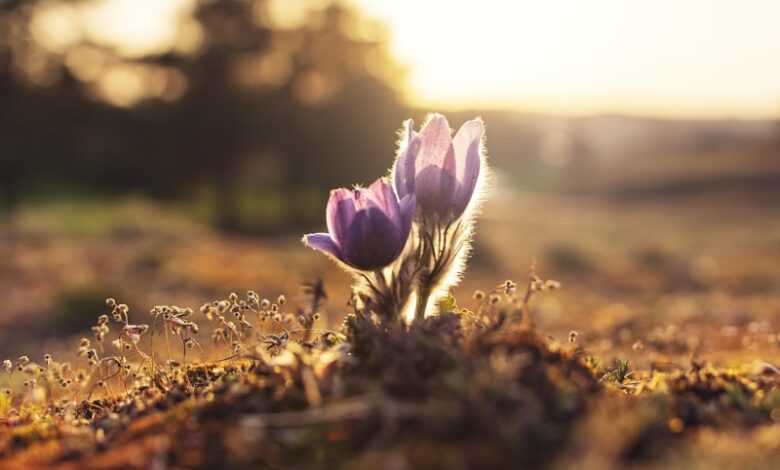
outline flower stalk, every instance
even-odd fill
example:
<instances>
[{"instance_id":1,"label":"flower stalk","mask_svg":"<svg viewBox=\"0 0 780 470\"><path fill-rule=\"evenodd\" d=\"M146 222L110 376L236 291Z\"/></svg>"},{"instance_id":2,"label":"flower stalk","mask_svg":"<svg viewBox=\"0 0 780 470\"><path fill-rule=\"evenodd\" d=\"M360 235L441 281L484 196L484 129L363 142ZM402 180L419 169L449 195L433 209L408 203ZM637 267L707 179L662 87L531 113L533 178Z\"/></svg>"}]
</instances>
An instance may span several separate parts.
<instances>
[{"instance_id":1,"label":"flower stalk","mask_svg":"<svg viewBox=\"0 0 780 470\"><path fill-rule=\"evenodd\" d=\"M460 280L471 245L475 214L481 201L486 171L483 141L484 125L479 118L464 123L454 137L445 116L432 114L419 132L414 131L412 120L405 121L398 153L391 172L392 185L383 177L366 189L332 191L327 210L328 233L304 235L304 243L332 258L356 279L355 289L367 303L367 307L386 321L397 321L413 296L417 299L412 319L419 322L435 311L436 301L445 294Z\"/></svg>"}]
</instances>

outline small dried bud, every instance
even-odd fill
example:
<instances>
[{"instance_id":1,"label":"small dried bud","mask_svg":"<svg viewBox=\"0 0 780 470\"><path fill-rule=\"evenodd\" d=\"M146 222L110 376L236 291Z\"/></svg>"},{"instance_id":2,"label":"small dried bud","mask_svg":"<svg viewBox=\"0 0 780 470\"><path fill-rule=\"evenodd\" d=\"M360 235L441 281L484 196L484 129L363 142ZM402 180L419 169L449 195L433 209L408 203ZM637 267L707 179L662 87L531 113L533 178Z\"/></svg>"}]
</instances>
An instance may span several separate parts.
<instances>
[{"instance_id":1,"label":"small dried bud","mask_svg":"<svg viewBox=\"0 0 780 470\"><path fill-rule=\"evenodd\" d=\"M238 302L239 297L238 294L234 293L230 293L228 299L230 302L234 304Z\"/></svg>"},{"instance_id":2,"label":"small dried bud","mask_svg":"<svg viewBox=\"0 0 780 470\"><path fill-rule=\"evenodd\" d=\"M481 290L476 290L473 294L473 298L478 301L483 301L485 298L485 292Z\"/></svg>"},{"instance_id":3,"label":"small dried bud","mask_svg":"<svg viewBox=\"0 0 780 470\"><path fill-rule=\"evenodd\" d=\"M52 364L53 359L52 355L47 353L47 354L44 355L44 363L48 366Z\"/></svg>"},{"instance_id":4,"label":"small dried bud","mask_svg":"<svg viewBox=\"0 0 780 470\"><path fill-rule=\"evenodd\" d=\"M271 304L271 302L267 299L264 298L260 303L260 309L263 310L267 310L270 308Z\"/></svg>"},{"instance_id":5,"label":"small dried bud","mask_svg":"<svg viewBox=\"0 0 780 470\"><path fill-rule=\"evenodd\" d=\"M113 308L112 309L116 307L116 300L113 298L107 298L106 300L106 304L109 308Z\"/></svg>"},{"instance_id":6,"label":"small dried bud","mask_svg":"<svg viewBox=\"0 0 780 470\"><path fill-rule=\"evenodd\" d=\"M81 338L80 343L80 347L87 348L90 346L91 342L88 338Z\"/></svg>"},{"instance_id":7,"label":"small dried bud","mask_svg":"<svg viewBox=\"0 0 780 470\"><path fill-rule=\"evenodd\" d=\"M315 312L312 316L312 320L315 321L319 320L321 318L321 314L319 312Z\"/></svg>"},{"instance_id":8,"label":"small dried bud","mask_svg":"<svg viewBox=\"0 0 780 470\"><path fill-rule=\"evenodd\" d=\"M575 343L578 335L578 332L573 330L570 332L568 337L569 343Z\"/></svg>"},{"instance_id":9,"label":"small dried bud","mask_svg":"<svg viewBox=\"0 0 780 470\"><path fill-rule=\"evenodd\" d=\"M284 295L280 295L277 300L277 302L280 306L286 304L286 298Z\"/></svg>"},{"instance_id":10,"label":"small dried bud","mask_svg":"<svg viewBox=\"0 0 780 470\"><path fill-rule=\"evenodd\" d=\"M28 364L30 361L29 357L25 355L23 355L18 358L18 362L23 366Z\"/></svg>"},{"instance_id":11,"label":"small dried bud","mask_svg":"<svg viewBox=\"0 0 780 470\"><path fill-rule=\"evenodd\" d=\"M489 303L492 305L497 305L500 301L501 299L499 295L497 294L491 294L489 299Z\"/></svg>"},{"instance_id":12,"label":"small dried bud","mask_svg":"<svg viewBox=\"0 0 780 470\"><path fill-rule=\"evenodd\" d=\"M3 361L3 367L6 372L10 373L13 369L13 364L11 360L7 359Z\"/></svg>"},{"instance_id":13,"label":"small dried bud","mask_svg":"<svg viewBox=\"0 0 780 470\"><path fill-rule=\"evenodd\" d=\"M511 280L506 280L502 285L503 290L506 295L512 295L515 293L516 289L516 283Z\"/></svg>"}]
</instances>

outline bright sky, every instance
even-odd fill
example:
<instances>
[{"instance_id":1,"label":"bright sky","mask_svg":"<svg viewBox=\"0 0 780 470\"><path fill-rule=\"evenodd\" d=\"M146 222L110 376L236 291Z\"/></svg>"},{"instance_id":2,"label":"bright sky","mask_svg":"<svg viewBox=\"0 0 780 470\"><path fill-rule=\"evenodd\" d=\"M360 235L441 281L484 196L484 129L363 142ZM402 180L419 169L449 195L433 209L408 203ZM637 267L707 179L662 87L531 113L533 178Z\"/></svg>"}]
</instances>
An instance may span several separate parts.
<instances>
[{"instance_id":1,"label":"bright sky","mask_svg":"<svg viewBox=\"0 0 780 470\"><path fill-rule=\"evenodd\" d=\"M776 0L468 0L354 0L376 16L386 21L391 29L393 53L410 68L409 99L419 104L440 107L484 106L576 114L606 112L684 116L774 117L780 115L780 1Z\"/></svg>"},{"instance_id":2,"label":"bright sky","mask_svg":"<svg viewBox=\"0 0 780 470\"><path fill-rule=\"evenodd\" d=\"M407 98L413 104L440 110L471 107L505 108L552 113L581 114L608 112L670 116L721 117L780 117L780 0L347 0L363 7L370 14L386 22L391 32L391 51L409 70ZM168 47L175 38L172 19L187 12L192 0L94 0L100 7L93 9L86 25L89 35L116 44L130 54ZM67 15L50 15L52 20L42 23L41 30L59 40L68 40ZM303 0L277 0L284 6L303 4Z\"/></svg>"}]
</instances>

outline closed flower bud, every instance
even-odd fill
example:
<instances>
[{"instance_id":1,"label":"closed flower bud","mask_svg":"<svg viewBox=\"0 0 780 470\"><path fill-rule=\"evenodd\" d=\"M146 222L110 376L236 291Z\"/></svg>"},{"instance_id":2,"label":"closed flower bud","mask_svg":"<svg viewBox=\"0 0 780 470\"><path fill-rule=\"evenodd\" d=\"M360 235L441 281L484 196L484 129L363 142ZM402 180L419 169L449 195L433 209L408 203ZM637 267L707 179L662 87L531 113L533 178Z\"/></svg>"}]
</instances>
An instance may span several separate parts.
<instances>
[{"instance_id":1,"label":"closed flower bud","mask_svg":"<svg viewBox=\"0 0 780 470\"><path fill-rule=\"evenodd\" d=\"M391 185L382 177L366 189L340 189L332 191L327 208L328 233L318 233L306 235L303 240L306 245L324 253L352 268L360 270L371 271L386 267L396 259L404 248L411 229L415 208L415 194L407 194L399 200Z\"/></svg>"},{"instance_id":2,"label":"closed flower bud","mask_svg":"<svg viewBox=\"0 0 780 470\"><path fill-rule=\"evenodd\" d=\"M410 120L405 123L405 133L393 171L395 189L399 197L415 194L422 214L447 222L457 220L466 210L472 199L480 176L482 164L482 149L481 144L484 128L482 121L477 119L464 123L453 138L447 119L439 114L432 114L419 133L413 131L413 122Z\"/></svg>"}]
</instances>

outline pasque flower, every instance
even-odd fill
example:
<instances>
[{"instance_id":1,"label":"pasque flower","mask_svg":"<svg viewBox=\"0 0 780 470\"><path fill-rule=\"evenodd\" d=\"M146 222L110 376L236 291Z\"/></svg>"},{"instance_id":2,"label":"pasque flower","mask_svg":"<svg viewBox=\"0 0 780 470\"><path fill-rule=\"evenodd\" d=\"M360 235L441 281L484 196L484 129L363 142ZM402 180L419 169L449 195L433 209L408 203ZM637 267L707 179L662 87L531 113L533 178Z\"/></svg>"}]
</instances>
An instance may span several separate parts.
<instances>
[{"instance_id":1,"label":"pasque flower","mask_svg":"<svg viewBox=\"0 0 780 470\"><path fill-rule=\"evenodd\" d=\"M413 122L408 120L400 151L393 170L395 189L400 198L414 193L423 216L431 216L446 222L455 220L463 214L473 198L482 167L481 144L484 128L482 121L478 119L470 120L463 124L453 138L447 119L439 114L432 114L419 133L413 130Z\"/></svg>"},{"instance_id":2,"label":"pasque flower","mask_svg":"<svg viewBox=\"0 0 780 470\"><path fill-rule=\"evenodd\" d=\"M381 178L367 188L343 189L332 190L327 206L327 219L328 233L317 233L305 235L303 240L305 244L330 256L352 268L365 271L373 271L381 269L393 263L403 250L409 235L415 210L415 194L406 194L399 200L389 182L385 178Z\"/></svg>"},{"instance_id":3,"label":"pasque flower","mask_svg":"<svg viewBox=\"0 0 780 470\"><path fill-rule=\"evenodd\" d=\"M432 114L419 133L414 131L412 120L406 121L399 152L392 170L393 184L383 177L365 189L340 189L332 191L327 208L328 233L317 233L304 236L305 244L328 255L348 270L354 277L353 294L362 312L370 311L387 321L394 321L403 315L420 321L436 309L437 301L459 281L470 251L475 222L474 215L481 199L481 193L487 170L482 144L484 125L479 118L464 123L453 138L447 119L439 114Z\"/></svg>"}]
</instances>

